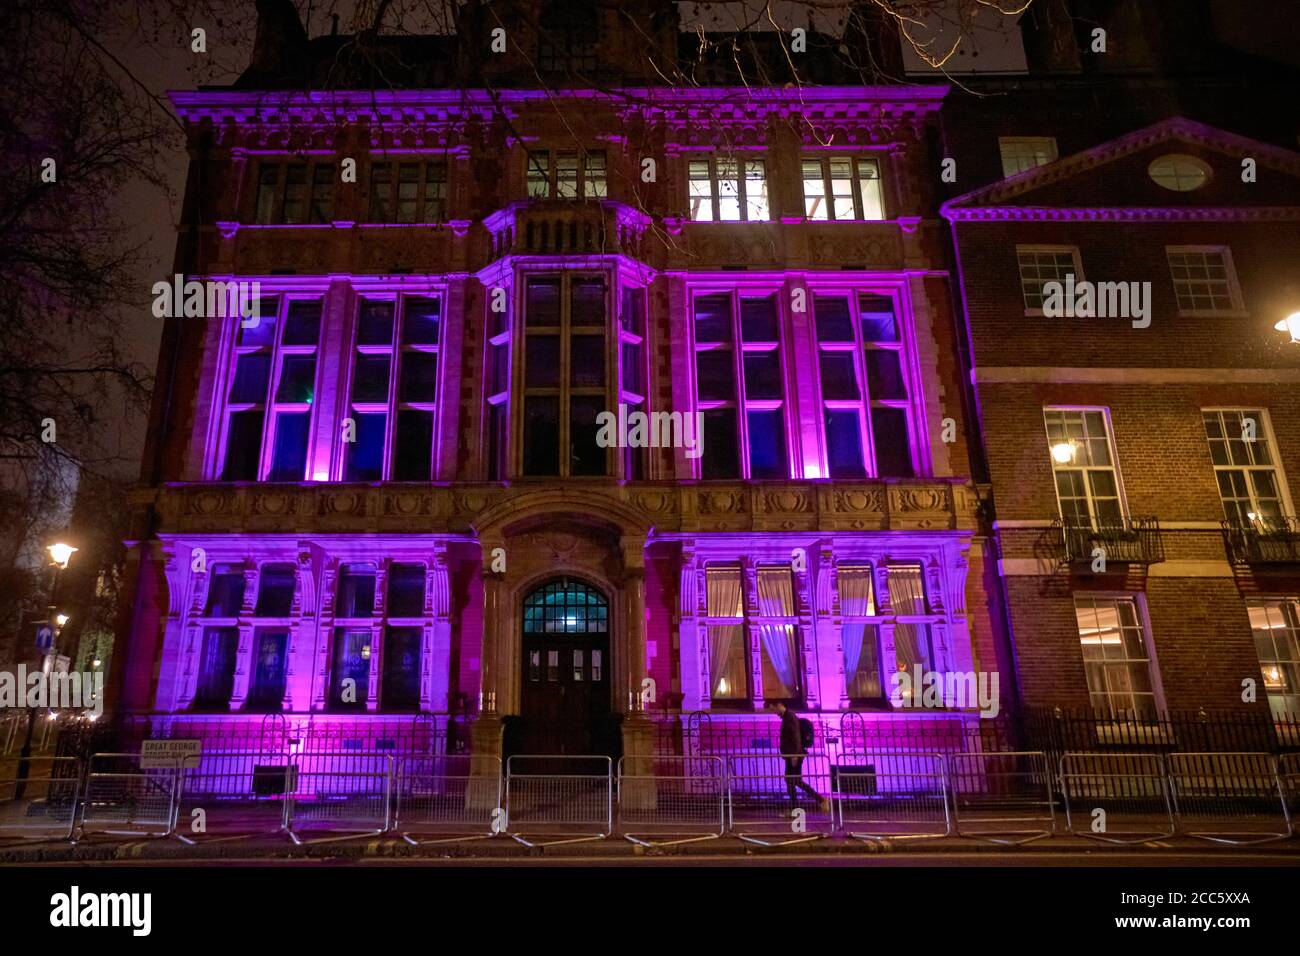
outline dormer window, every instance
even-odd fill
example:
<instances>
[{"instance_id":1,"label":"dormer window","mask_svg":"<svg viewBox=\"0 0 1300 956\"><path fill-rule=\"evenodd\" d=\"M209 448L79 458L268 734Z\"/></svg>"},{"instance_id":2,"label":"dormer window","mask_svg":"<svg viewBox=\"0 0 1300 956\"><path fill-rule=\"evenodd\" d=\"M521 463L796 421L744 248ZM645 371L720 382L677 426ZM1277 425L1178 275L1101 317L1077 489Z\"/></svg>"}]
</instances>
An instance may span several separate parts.
<instances>
[{"instance_id":1,"label":"dormer window","mask_svg":"<svg viewBox=\"0 0 1300 956\"><path fill-rule=\"evenodd\" d=\"M544 73L591 73L597 69L597 46L599 38L599 18L594 3L570 2L549 4L540 19L537 62L539 70Z\"/></svg>"}]
</instances>

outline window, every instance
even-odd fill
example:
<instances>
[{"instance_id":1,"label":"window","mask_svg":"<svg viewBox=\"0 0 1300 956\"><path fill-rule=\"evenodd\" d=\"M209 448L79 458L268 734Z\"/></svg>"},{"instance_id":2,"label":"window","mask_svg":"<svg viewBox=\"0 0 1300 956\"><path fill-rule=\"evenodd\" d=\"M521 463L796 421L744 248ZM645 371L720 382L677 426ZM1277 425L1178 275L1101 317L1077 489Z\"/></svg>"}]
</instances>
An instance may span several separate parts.
<instances>
[{"instance_id":1,"label":"window","mask_svg":"<svg viewBox=\"0 0 1300 956\"><path fill-rule=\"evenodd\" d=\"M384 711L415 711L419 709L420 697L421 650L423 627L390 626L386 629L382 651L383 661L383 677L381 691L381 700Z\"/></svg>"},{"instance_id":2,"label":"window","mask_svg":"<svg viewBox=\"0 0 1300 956\"><path fill-rule=\"evenodd\" d=\"M204 616L208 618L237 618L241 612L246 581L243 569L238 566L218 566L213 569L210 578Z\"/></svg>"},{"instance_id":3,"label":"window","mask_svg":"<svg viewBox=\"0 0 1300 956\"><path fill-rule=\"evenodd\" d=\"M419 709L420 681L425 614L426 568L424 564L395 562L388 566L382 620L376 619L375 604L377 568L372 564L341 565L335 599L335 639L331 684L330 709L365 709L370 692L371 662L377 652L381 661L378 685L380 710L401 712ZM383 641L377 648L374 643L380 633Z\"/></svg>"},{"instance_id":4,"label":"window","mask_svg":"<svg viewBox=\"0 0 1300 956\"><path fill-rule=\"evenodd\" d=\"M352 373L350 411L351 427L345 421L343 438L346 444L345 481L428 481L432 476L438 378L441 299L406 294L395 299L362 299L358 311Z\"/></svg>"},{"instance_id":5,"label":"window","mask_svg":"<svg viewBox=\"0 0 1300 956\"><path fill-rule=\"evenodd\" d=\"M593 5L571 1L546 5L539 19L540 28L538 39L537 68L544 73L592 73L598 68L597 47L600 35L598 13Z\"/></svg>"},{"instance_id":6,"label":"window","mask_svg":"<svg viewBox=\"0 0 1300 956\"><path fill-rule=\"evenodd\" d=\"M1239 311L1242 307L1229 252L1225 247L1167 247L1166 252L1179 311L1184 314L1208 314Z\"/></svg>"},{"instance_id":7,"label":"window","mask_svg":"<svg viewBox=\"0 0 1300 956\"><path fill-rule=\"evenodd\" d=\"M1148 174L1153 181L1164 188L1172 191L1185 192L1193 191L1203 186L1209 180L1211 173L1210 167L1201 160L1185 154L1171 154L1156 159L1148 166Z\"/></svg>"},{"instance_id":8,"label":"window","mask_svg":"<svg viewBox=\"0 0 1300 956\"><path fill-rule=\"evenodd\" d=\"M694 304L697 409L703 414L701 473L702 478L789 478L790 468L786 451L784 389L779 311L776 292L764 295L726 292L696 295Z\"/></svg>"},{"instance_id":9,"label":"window","mask_svg":"<svg viewBox=\"0 0 1300 956\"><path fill-rule=\"evenodd\" d=\"M1027 170L1053 162L1058 158L1057 145L1055 137L1002 137L998 139L1004 177L1011 177Z\"/></svg>"},{"instance_id":10,"label":"window","mask_svg":"<svg viewBox=\"0 0 1300 956\"><path fill-rule=\"evenodd\" d=\"M1050 282L1065 283L1067 275L1073 275L1076 282L1082 281L1083 275L1077 248L1071 247L1039 247L1017 246L1017 255L1023 296L1026 310L1041 311L1045 297L1043 287Z\"/></svg>"},{"instance_id":11,"label":"window","mask_svg":"<svg viewBox=\"0 0 1300 956\"><path fill-rule=\"evenodd\" d=\"M1285 512L1282 483L1272 446L1271 429L1265 409L1208 409L1202 411L1204 427L1226 520L1240 527L1255 526L1264 528L1283 519Z\"/></svg>"},{"instance_id":12,"label":"window","mask_svg":"<svg viewBox=\"0 0 1300 956\"><path fill-rule=\"evenodd\" d=\"M628 406L628 414L638 411L645 412L648 390L648 377L646 339L646 288L625 285L622 289L618 328L620 372L619 402ZM643 480L647 477L646 448L631 447L622 449L622 478L629 480Z\"/></svg>"},{"instance_id":13,"label":"window","mask_svg":"<svg viewBox=\"0 0 1300 956\"><path fill-rule=\"evenodd\" d=\"M909 375L894 298L870 292L816 294L813 300L829 476L833 478L908 477L916 474L912 451Z\"/></svg>"},{"instance_id":14,"label":"window","mask_svg":"<svg viewBox=\"0 0 1300 956\"><path fill-rule=\"evenodd\" d=\"M836 569L836 577L841 624L840 635L842 645L847 697L854 702L882 700L885 696L881 682L878 629L873 620L876 614L871 566L866 564L839 564Z\"/></svg>"},{"instance_id":15,"label":"window","mask_svg":"<svg viewBox=\"0 0 1300 956\"><path fill-rule=\"evenodd\" d=\"M274 712L282 709L286 686L287 670L287 651L289 634L287 630L272 628L257 628L254 633L254 664L252 682L247 698L246 709L255 712Z\"/></svg>"},{"instance_id":16,"label":"window","mask_svg":"<svg viewBox=\"0 0 1300 956\"><path fill-rule=\"evenodd\" d=\"M222 481L301 481L305 479L317 369L317 356L321 319L321 299L288 300L285 304L273 297L259 301L259 322L247 329L237 316L230 320L237 323L231 378L226 395L225 446L221 476Z\"/></svg>"},{"instance_id":17,"label":"window","mask_svg":"<svg viewBox=\"0 0 1300 956\"><path fill-rule=\"evenodd\" d=\"M760 159L742 159L718 156L691 160L688 164L690 215L693 221L767 221L770 217L764 161Z\"/></svg>"},{"instance_id":18,"label":"window","mask_svg":"<svg viewBox=\"0 0 1300 956\"><path fill-rule=\"evenodd\" d=\"M1124 512L1107 411L1103 409L1079 409L1045 408L1044 413L1049 453L1052 462L1059 509L1064 524L1068 527L1097 529L1123 526Z\"/></svg>"},{"instance_id":19,"label":"window","mask_svg":"<svg viewBox=\"0 0 1300 956\"><path fill-rule=\"evenodd\" d=\"M1293 719L1300 714L1300 598L1289 598L1247 600L1247 607L1270 708L1275 718Z\"/></svg>"},{"instance_id":20,"label":"window","mask_svg":"<svg viewBox=\"0 0 1300 956\"><path fill-rule=\"evenodd\" d=\"M1091 704L1095 716L1116 720L1149 720L1155 718L1157 707L1152 665L1138 607L1133 597L1075 597L1077 624Z\"/></svg>"},{"instance_id":21,"label":"window","mask_svg":"<svg viewBox=\"0 0 1300 956\"><path fill-rule=\"evenodd\" d=\"M885 216L880 181L879 163L871 158L844 156L817 157L802 160L802 175L806 217L811 220L883 220Z\"/></svg>"},{"instance_id":22,"label":"window","mask_svg":"<svg viewBox=\"0 0 1300 956\"><path fill-rule=\"evenodd\" d=\"M924 672L938 670L932 642L932 624L934 620L925 591L921 565L899 564L886 567L886 578L892 609L895 616L894 639L894 665L897 671L914 675L917 666ZM917 690L914 681L912 691Z\"/></svg>"},{"instance_id":23,"label":"window","mask_svg":"<svg viewBox=\"0 0 1300 956\"><path fill-rule=\"evenodd\" d=\"M586 199L602 199L607 197L607 172L605 151L554 150L529 151L527 159L527 194L529 198L574 200L580 197Z\"/></svg>"},{"instance_id":24,"label":"window","mask_svg":"<svg viewBox=\"0 0 1300 956\"><path fill-rule=\"evenodd\" d=\"M606 285L604 277L566 273L528 276L525 284L523 386L523 474L527 476L601 476L609 473L607 449L598 446L596 416L609 407L607 374Z\"/></svg>"},{"instance_id":25,"label":"window","mask_svg":"<svg viewBox=\"0 0 1300 956\"><path fill-rule=\"evenodd\" d=\"M227 710L233 694L239 637L236 621L242 613L246 579L243 565L213 565L209 576L207 595L203 613L204 625L197 671L198 675L192 706L198 710Z\"/></svg>"},{"instance_id":26,"label":"window","mask_svg":"<svg viewBox=\"0 0 1300 956\"><path fill-rule=\"evenodd\" d=\"M271 564L262 566L259 576L258 596L254 612L255 616L261 618L288 618L292 612L292 604L296 581L296 572L293 564Z\"/></svg>"},{"instance_id":27,"label":"window","mask_svg":"<svg viewBox=\"0 0 1300 956\"><path fill-rule=\"evenodd\" d=\"M745 572L740 564L721 563L706 566L707 615L705 621L711 695L713 702L749 701L748 673L751 647L746 628L757 639L763 698L768 701L797 699L802 697L802 673L798 636L799 631L794 576L788 565L760 566L753 573L753 615L747 622L744 595Z\"/></svg>"},{"instance_id":28,"label":"window","mask_svg":"<svg viewBox=\"0 0 1300 956\"><path fill-rule=\"evenodd\" d=\"M377 160L371 163L368 221L374 223L438 223L446 220L447 168L445 161L400 161L395 163L384 160Z\"/></svg>"},{"instance_id":29,"label":"window","mask_svg":"<svg viewBox=\"0 0 1300 956\"><path fill-rule=\"evenodd\" d=\"M334 710L364 710L369 696L369 681L371 656L372 632L369 628L362 629L339 627L335 629L330 707Z\"/></svg>"},{"instance_id":30,"label":"window","mask_svg":"<svg viewBox=\"0 0 1300 956\"><path fill-rule=\"evenodd\" d=\"M332 163L282 162L259 163L254 218L256 224L321 224L332 221L335 167Z\"/></svg>"},{"instance_id":31,"label":"window","mask_svg":"<svg viewBox=\"0 0 1300 956\"><path fill-rule=\"evenodd\" d=\"M335 617L342 619L354 619L369 618L374 614L375 582L375 572L373 567L346 565L340 571L335 602Z\"/></svg>"}]
</instances>

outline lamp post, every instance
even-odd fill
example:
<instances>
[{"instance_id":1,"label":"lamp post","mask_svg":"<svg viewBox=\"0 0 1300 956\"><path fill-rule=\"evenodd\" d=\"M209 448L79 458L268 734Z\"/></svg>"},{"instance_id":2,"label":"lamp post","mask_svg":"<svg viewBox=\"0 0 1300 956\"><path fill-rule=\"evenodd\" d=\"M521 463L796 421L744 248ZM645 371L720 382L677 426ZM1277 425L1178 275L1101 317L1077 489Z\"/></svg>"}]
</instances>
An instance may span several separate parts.
<instances>
[{"instance_id":1,"label":"lamp post","mask_svg":"<svg viewBox=\"0 0 1300 956\"><path fill-rule=\"evenodd\" d=\"M1288 333L1292 344L1300 344L1300 311L1292 313L1285 318L1276 323L1274 327L1276 330Z\"/></svg>"},{"instance_id":2,"label":"lamp post","mask_svg":"<svg viewBox=\"0 0 1300 956\"><path fill-rule=\"evenodd\" d=\"M46 674L52 671L58 654L62 629L68 616L58 613L56 602L61 573L66 569L72 555L80 549L59 541L47 548L55 569L49 595L48 614L49 621L55 627L45 666ZM36 717L35 708L27 707L28 719L15 777L15 800L21 799L25 791L25 785L29 772L32 739Z\"/></svg>"}]
</instances>

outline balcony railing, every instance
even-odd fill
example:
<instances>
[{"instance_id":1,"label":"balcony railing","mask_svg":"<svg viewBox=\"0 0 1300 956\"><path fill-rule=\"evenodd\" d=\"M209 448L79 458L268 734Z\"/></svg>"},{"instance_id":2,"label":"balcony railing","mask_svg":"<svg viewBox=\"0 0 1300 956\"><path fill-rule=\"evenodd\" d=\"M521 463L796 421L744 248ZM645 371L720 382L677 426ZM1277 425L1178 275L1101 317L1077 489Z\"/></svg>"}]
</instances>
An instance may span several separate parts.
<instances>
[{"instance_id":1,"label":"balcony railing","mask_svg":"<svg viewBox=\"0 0 1300 956\"><path fill-rule=\"evenodd\" d=\"M491 238L491 258L495 260L510 255L585 255L608 254L638 255L651 218L631 207L612 200L537 200L513 203L483 220Z\"/></svg>"},{"instance_id":2,"label":"balcony railing","mask_svg":"<svg viewBox=\"0 0 1300 956\"><path fill-rule=\"evenodd\" d=\"M1300 563L1300 519L1292 516L1256 520L1248 524L1226 520L1222 522L1226 549L1231 563L1241 565Z\"/></svg>"},{"instance_id":3,"label":"balcony railing","mask_svg":"<svg viewBox=\"0 0 1300 956\"><path fill-rule=\"evenodd\" d=\"M1164 561L1163 542L1157 518L1151 517L1108 523L1100 523L1095 526L1068 524L1058 519L1054 521L1052 538L1058 561L1063 564L1091 564L1098 558L1097 549L1107 564L1131 564L1147 565Z\"/></svg>"}]
</instances>

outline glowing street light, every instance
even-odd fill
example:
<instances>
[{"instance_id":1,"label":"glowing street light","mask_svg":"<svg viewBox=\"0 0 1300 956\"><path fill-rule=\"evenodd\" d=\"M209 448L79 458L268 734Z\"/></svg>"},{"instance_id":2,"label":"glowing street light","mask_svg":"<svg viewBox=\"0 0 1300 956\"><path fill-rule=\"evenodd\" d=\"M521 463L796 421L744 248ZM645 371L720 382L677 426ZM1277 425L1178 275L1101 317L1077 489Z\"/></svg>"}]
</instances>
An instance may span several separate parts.
<instances>
[{"instance_id":1,"label":"glowing street light","mask_svg":"<svg viewBox=\"0 0 1300 956\"><path fill-rule=\"evenodd\" d=\"M68 615L60 613L55 618L56 625L61 628L66 625L69 619Z\"/></svg>"},{"instance_id":2,"label":"glowing street light","mask_svg":"<svg viewBox=\"0 0 1300 956\"><path fill-rule=\"evenodd\" d=\"M47 548L52 558L54 564L58 566L61 570L66 569L69 561L73 553L76 553L79 549L73 546L60 542L52 545Z\"/></svg>"},{"instance_id":3,"label":"glowing street light","mask_svg":"<svg viewBox=\"0 0 1300 956\"><path fill-rule=\"evenodd\" d=\"M1296 311L1275 324L1274 328L1279 331L1287 332L1290 337L1290 342L1294 344L1300 344L1300 311Z\"/></svg>"}]
</instances>

